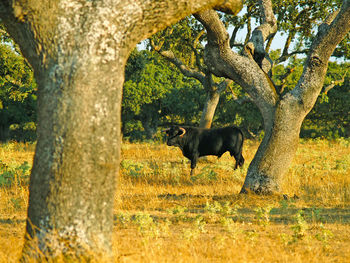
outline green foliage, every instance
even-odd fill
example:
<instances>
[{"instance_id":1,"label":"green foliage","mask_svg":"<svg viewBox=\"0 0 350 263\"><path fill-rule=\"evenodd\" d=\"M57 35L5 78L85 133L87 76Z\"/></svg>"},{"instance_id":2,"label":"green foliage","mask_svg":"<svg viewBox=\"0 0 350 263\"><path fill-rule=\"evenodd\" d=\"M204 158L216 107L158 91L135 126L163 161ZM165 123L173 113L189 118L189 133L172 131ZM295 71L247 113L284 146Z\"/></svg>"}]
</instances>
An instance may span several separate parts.
<instances>
[{"instance_id":1,"label":"green foliage","mask_svg":"<svg viewBox=\"0 0 350 263\"><path fill-rule=\"evenodd\" d=\"M204 47L200 44L205 38L205 34L201 34L201 31L204 30L202 24L197 21L194 17L190 16L179 21L179 22L152 36L149 41L153 41L156 46L162 45L163 50L169 50L171 49L178 58L191 68L197 68L195 61L195 55L193 51L193 46L195 47L198 53L202 54ZM150 46L148 42L148 49Z\"/></svg>"},{"instance_id":2,"label":"green foliage","mask_svg":"<svg viewBox=\"0 0 350 263\"><path fill-rule=\"evenodd\" d=\"M145 213L139 212L139 213L135 215L132 219L132 221L137 227L140 234L145 237L150 238L155 238L159 237L160 233L160 232L157 226L153 219L150 215Z\"/></svg>"},{"instance_id":3,"label":"green foliage","mask_svg":"<svg viewBox=\"0 0 350 263\"><path fill-rule=\"evenodd\" d=\"M121 213L121 212L116 215L114 220L117 225L122 228L125 228L131 220L131 215L130 217L129 213Z\"/></svg>"},{"instance_id":4,"label":"green foliage","mask_svg":"<svg viewBox=\"0 0 350 263\"><path fill-rule=\"evenodd\" d=\"M124 136L134 139L149 139L154 136L160 123L183 122L196 122L199 118L199 111L198 107L203 99L204 93L200 88L197 81L185 77L176 69L163 60L156 54L145 50L141 51L135 49L130 56L126 68L126 75L124 87L124 94L122 108L123 130Z\"/></svg>"},{"instance_id":5,"label":"green foliage","mask_svg":"<svg viewBox=\"0 0 350 263\"><path fill-rule=\"evenodd\" d=\"M142 164L135 162L134 162L130 160L123 160L121 163L121 168L127 171L128 176L129 176L134 179L141 179L143 175L144 175L142 169L143 171L143 167L144 168Z\"/></svg>"},{"instance_id":6,"label":"green foliage","mask_svg":"<svg viewBox=\"0 0 350 263\"><path fill-rule=\"evenodd\" d=\"M0 140L5 140L9 139L10 133L10 125L16 124L23 132L26 123L35 121L36 115L36 85L33 74L22 56L19 54L11 47L12 43L0 43Z\"/></svg>"},{"instance_id":7,"label":"green foliage","mask_svg":"<svg viewBox=\"0 0 350 263\"><path fill-rule=\"evenodd\" d=\"M301 136L306 137L324 137L328 139L337 139L341 137L350 137L350 79L349 73L347 73L344 82L338 85L336 85L326 94L322 91L317 101L315 106L304 121ZM349 68L349 64L347 63L340 64L332 62L333 63L329 63L329 67L325 81L324 88L332 84L332 83L341 79Z\"/></svg>"},{"instance_id":8,"label":"green foliage","mask_svg":"<svg viewBox=\"0 0 350 263\"><path fill-rule=\"evenodd\" d=\"M306 236L308 228L308 225L305 219L305 215L303 211L304 210L299 210L295 216L294 218L296 223L294 224L296 225L291 226L291 228L293 231L293 238L292 242L295 242L301 240Z\"/></svg>"},{"instance_id":9,"label":"green foliage","mask_svg":"<svg viewBox=\"0 0 350 263\"><path fill-rule=\"evenodd\" d=\"M209 168L211 167L207 166L203 168L202 168L199 174L193 175L190 177L191 181L200 184L206 184L217 180L217 176L216 172Z\"/></svg>"},{"instance_id":10,"label":"green foliage","mask_svg":"<svg viewBox=\"0 0 350 263\"><path fill-rule=\"evenodd\" d=\"M326 246L328 245L328 242L334 235L332 231L328 229L322 224L319 225L320 230L317 234L316 232L315 238L320 241Z\"/></svg>"},{"instance_id":11,"label":"green foliage","mask_svg":"<svg viewBox=\"0 0 350 263\"><path fill-rule=\"evenodd\" d=\"M232 124L239 127L248 135L250 134L257 135L262 131L263 127L263 122L262 117L256 105L252 102L247 99L243 99L249 96L243 91L241 87L234 83L232 90L234 93L234 97L231 92L227 92L222 94L213 120L214 126L226 126ZM245 100L241 103L237 103L235 96L238 100L242 99Z\"/></svg>"},{"instance_id":12,"label":"green foliage","mask_svg":"<svg viewBox=\"0 0 350 263\"><path fill-rule=\"evenodd\" d=\"M0 187L5 187L9 188L15 185L19 186L24 185L28 186L29 182L29 179L31 167L26 161L20 165L11 167L4 163L0 161Z\"/></svg>"},{"instance_id":13,"label":"green foliage","mask_svg":"<svg viewBox=\"0 0 350 263\"><path fill-rule=\"evenodd\" d=\"M234 216L238 218L240 218L239 214L238 213L238 207L237 205L233 206L229 202L221 203L217 201L214 201L214 203L209 203L207 200L205 207L204 206L204 211L207 215L210 222L220 222L220 221L224 224L226 223L221 221L226 221L228 222L225 222L229 224L228 219L229 216Z\"/></svg>"},{"instance_id":14,"label":"green foliage","mask_svg":"<svg viewBox=\"0 0 350 263\"><path fill-rule=\"evenodd\" d=\"M256 222L260 225L265 226L269 225L270 221L270 215L272 208L272 206L269 206L265 207L257 207L255 210L254 208L255 214L254 218Z\"/></svg>"}]
</instances>

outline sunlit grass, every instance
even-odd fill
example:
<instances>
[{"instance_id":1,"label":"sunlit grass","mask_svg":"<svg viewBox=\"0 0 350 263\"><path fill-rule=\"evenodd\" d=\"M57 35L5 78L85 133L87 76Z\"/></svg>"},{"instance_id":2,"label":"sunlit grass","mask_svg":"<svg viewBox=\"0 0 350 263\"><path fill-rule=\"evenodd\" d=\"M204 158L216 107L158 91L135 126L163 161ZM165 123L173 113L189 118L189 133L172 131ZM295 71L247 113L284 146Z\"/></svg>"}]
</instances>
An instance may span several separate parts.
<instances>
[{"instance_id":1,"label":"sunlit grass","mask_svg":"<svg viewBox=\"0 0 350 263\"><path fill-rule=\"evenodd\" d=\"M238 194L243 183L248 166L253 157L258 146L258 142L250 141L245 142L243 154L247 162L243 168L234 170L234 161L227 152L222 158L210 157L200 160L194 176L190 176L190 168L189 161L183 157L179 149L160 144L124 144L122 148L121 172L118 180L118 190L114 198L115 203L114 218L115 227L114 240L114 249L117 262L350 262L350 140L341 139L336 141L318 140L301 140L296 156L282 183L282 194L278 196L247 196ZM21 252L25 227L26 209L28 202L27 164L31 167L33 157L34 145L14 143L0 145L1 175L5 173L14 180L10 184L0 186L0 262L17 262Z\"/></svg>"}]
</instances>

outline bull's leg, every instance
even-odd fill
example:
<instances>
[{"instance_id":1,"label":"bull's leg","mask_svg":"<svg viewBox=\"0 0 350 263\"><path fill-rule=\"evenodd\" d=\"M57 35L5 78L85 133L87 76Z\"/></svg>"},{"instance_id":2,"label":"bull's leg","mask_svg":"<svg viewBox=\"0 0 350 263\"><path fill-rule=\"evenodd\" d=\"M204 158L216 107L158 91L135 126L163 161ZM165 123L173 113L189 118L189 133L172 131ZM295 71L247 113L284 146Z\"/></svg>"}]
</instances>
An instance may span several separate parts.
<instances>
[{"instance_id":1,"label":"bull's leg","mask_svg":"<svg viewBox=\"0 0 350 263\"><path fill-rule=\"evenodd\" d=\"M193 176L195 172L195 168L191 168L190 176Z\"/></svg>"},{"instance_id":2,"label":"bull's leg","mask_svg":"<svg viewBox=\"0 0 350 263\"><path fill-rule=\"evenodd\" d=\"M236 162L235 163L234 169L235 171L238 167L238 162L236 158L235 157Z\"/></svg>"},{"instance_id":3,"label":"bull's leg","mask_svg":"<svg viewBox=\"0 0 350 263\"><path fill-rule=\"evenodd\" d=\"M235 163L234 170L235 170L239 167L237 166L241 166L244 164L241 162L241 158L242 158L244 163L244 160L242 156L243 155L237 154L230 152L232 158L233 156L235 159Z\"/></svg>"},{"instance_id":4,"label":"bull's leg","mask_svg":"<svg viewBox=\"0 0 350 263\"><path fill-rule=\"evenodd\" d=\"M240 167L243 166L244 162L244 159L242 155L241 154L236 156L235 154L234 156L236 163L235 161L235 165L234 169L237 169L239 165Z\"/></svg>"},{"instance_id":5,"label":"bull's leg","mask_svg":"<svg viewBox=\"0 0 350 263\"><path fill-rule=\"evenodd\" d=\"M198 157L194 156L191 160L191 171L190 175L193 176L194 175L194 171L196 166Z\"/></svg>"}]
</instances>

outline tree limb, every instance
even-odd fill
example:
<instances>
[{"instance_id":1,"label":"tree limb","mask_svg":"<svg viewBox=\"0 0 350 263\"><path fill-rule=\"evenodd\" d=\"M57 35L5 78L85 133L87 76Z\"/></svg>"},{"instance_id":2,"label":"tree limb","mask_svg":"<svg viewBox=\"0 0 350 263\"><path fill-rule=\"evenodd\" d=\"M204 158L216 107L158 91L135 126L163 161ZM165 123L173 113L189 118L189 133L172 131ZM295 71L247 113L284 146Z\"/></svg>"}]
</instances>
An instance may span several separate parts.
<instances>
[{"instance_id":1,"label":"tree limb","mask_svg":"<svg viewBox=\"0 0 350 263\"><path fill-rule=\"evenodd\" d=\"M209 69L214 75L231 79L243 87L248 93L257 105L263 114L271 111L276 102L278 97L273 84L266 74L261 69L251 58L239 55L231 50L229 42L229 36L217 13L213 10L210 10L194 14L196 19L200 21L206 29L208 42L205 48L205 63L208 65Z\"/></svg>"},{"instance_id":2,"label":"tree limb","mask_svg":"<svg viewBox=\"0 0 350 263\"><path fill-rule=\"evenodd\" d=\"M297 24L300 19L302 19L302 17L305 13L311 9L311 7L310 7L303 9L297 16L293 22L291 26L295 28L294 29L289 31L289 33L284 46L283 49L281 56L276 60L277 63L281 63L285 61L292 56L296 54L306 54L308 51L308 49L303 50L301 51L299 50L289 53L288 50L290 46L290 45L294 38L298 30L296 27Z\"/></svg>"},{"instance_id":3,"label":"tree limb","mask_svg":"<svg viewBox=\"0 0 350 263\"><path fill-rule=\"evenodd\" d=\"M196 37L192 46L190 43L188 44L189 46L192 50L195 56L196 64L197 68L201 71L204 71L203 64L202 66L200 55L197 50L197 46L199 42L199 39L205 34L205 30L201 30Z\"/></svg>"},{"instance_id":4,"label":"tree limb","mask_svg":"<svg viewBox=\"0 0 350 263\"><path fill-rule=\"evenodd\" d=\"M283 54L275 61L277 64L281 63L285 61L291 57L298 54L306 54L311 50L307 49L302 49L304 50L300 50L294 51L290 53L284 54L283 56Z\"/></svg>"},{"instance_id":5,"label":"tree limb","mask_svg":"<svg viewBox=\"0 0 350 263\"><path fill-rule=\"evenodd\" d=\"M230 40L230 46L231 48L235 46L235 40L238 32L240 28L241 27L236 26L238 27L235 27L232 33Z\"/></svg>"},{"instance_id":6,"label":"tree limb","mask_svg":"<svg viewBox=\"0 0 350 263\"><path fill-rule=\"evenodd\" d=\"M191 69L184 64L181 60L176 57L172 51L168 50L166 51L159 51L158 53L165 58L170 62L176 66L181 72L183 74L188 77L190 77L194 78L198 80L202 83L205 81L205 74L199 71L198 71Z\"/></svg>"},{"instance_id":7,"label":"tree limb","mask_svg":"<svg viewBox=\"0 0 350 263\"><path fill-rule=\"evenodd\" d=\"M245 47L245 52L246 50L248 56L251 56L262 69L267 73L271 67L271 63L263 63L264 58L268 58L268 55L265 50L264 45L265 41L274 36L277 31L277 21L273 13L271 0L259 0L260 11L262 22L262 24L256 28L254 30L251 38Z\"/></svg>"},{"instance_id":8,"label":"tree limb","mask_svg":"<svg viewBox=\"0 0 350 263\"><path fill-rule=\"evenodd\" d=\"M291 68L287 68L287 70L285 74L284 74L280 77L281 81L282 84L277 86L276 85L276 90L278 91L280 95L283 94L286 84L286 80L289 75L295 70L295 67Z\"/></svg>"},{"instance_id":9,"label":"tree limb","mask_svg":"<svg viewBox=\"0 0 350 263\"><path fill-rule=\"evenodd\" d=\"M328 61L333 52L336 47L350 30L350 1L344 0L341 9L330 15L319 28L318 32L313 42L308 55L301 78L296 88L292 91L292 95L297 97L303 107L303 109L306 113L310 111L314 104L322 88L324 79L328 65Z\"/></svg>"},{"instance_id":10,"label":"tree limb","mask_svg":"<svg viewBox=\"0 0 350 263\"><path fill-rule=\"evenodd\" d=\"M342 79L334 81L332 81L330 85L326 86L324 89L324 93L327 94L329 90L330 90L336 86L340 84L344 83L345 79L346 76L349 70L350 69L347 69L342 78Z\"/></svg>"},{"instance_id":11,"label":"tree limb","mask_svg":"<svg viewBox=\"0 0 350 263\"><path fill-rule=\"evenodd\" d=\"M221 93L226 90L227 87L230 86L230 85L233 81L230 79L226 79L224 80L217 85L217 92L220 93Z\"/></svg>"}]
</instances>

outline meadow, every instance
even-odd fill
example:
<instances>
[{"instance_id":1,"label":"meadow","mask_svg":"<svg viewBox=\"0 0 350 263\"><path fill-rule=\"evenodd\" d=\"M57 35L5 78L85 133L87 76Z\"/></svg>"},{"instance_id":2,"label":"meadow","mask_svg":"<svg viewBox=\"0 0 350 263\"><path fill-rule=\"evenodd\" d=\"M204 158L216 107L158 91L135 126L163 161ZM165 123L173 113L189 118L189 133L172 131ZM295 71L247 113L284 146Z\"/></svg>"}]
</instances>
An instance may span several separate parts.
<instances>
[{"instance_id":1,"label":"meadow","mask_svg":"<svg viewBox=\"0 0 350 263\"><path fill-rule=\"evenodd\" d=\"M283 181L281 195L270 196L238 195L249 165L258 146L258 141L245 141L243 154L247 163L239 170L233 170L235 160L227 153L220 158L208 157L200 160L195 175L190 176L189 161L183 157L179 149L156 143L124 143L122 147L122 158L120 175L117 179L118 190L114 198L115 207L114 216L115 227L113 243L117 262L350 262L350 139L341 139L331 141L320 139L316 140L301 140L297 153L291 166ZM24 238L26 211L28 203L28 184L35 145L11 142L0 145L0 262L17 262L21 252Z\"/></svg>"}]
</instances>

